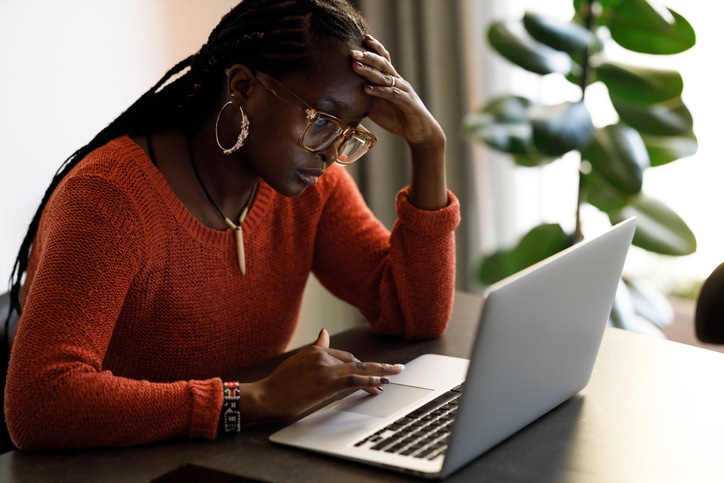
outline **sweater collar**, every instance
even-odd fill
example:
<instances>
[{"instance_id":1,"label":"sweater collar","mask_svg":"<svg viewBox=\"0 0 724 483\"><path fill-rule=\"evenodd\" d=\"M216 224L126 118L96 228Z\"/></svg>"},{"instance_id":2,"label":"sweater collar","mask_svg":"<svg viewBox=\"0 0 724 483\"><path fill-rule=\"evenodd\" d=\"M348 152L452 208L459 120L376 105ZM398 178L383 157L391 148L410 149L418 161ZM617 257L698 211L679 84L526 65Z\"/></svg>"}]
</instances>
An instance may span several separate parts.
<instances>
[{"instance_id":1,"label":"sweater collar","mask_svg":"<svg viewBox=\"0 0 724 483\"><path fill-rule=\"evenodd\" d=\"M191 214L187 208L175 194L160 171L151 161L143 150L127 136L122 136L116 140L124 150L130 153L134 161L147 178L151 185L183 228L199 241L216 245L225 245L235 240L235 234L232 229L218 230L205 226ZM260 184L253 203L241 226L245 236L252 236L254 232L262 221L268 210L273 194L272 188L261 179Z\"/></svg>"}]
</instances>

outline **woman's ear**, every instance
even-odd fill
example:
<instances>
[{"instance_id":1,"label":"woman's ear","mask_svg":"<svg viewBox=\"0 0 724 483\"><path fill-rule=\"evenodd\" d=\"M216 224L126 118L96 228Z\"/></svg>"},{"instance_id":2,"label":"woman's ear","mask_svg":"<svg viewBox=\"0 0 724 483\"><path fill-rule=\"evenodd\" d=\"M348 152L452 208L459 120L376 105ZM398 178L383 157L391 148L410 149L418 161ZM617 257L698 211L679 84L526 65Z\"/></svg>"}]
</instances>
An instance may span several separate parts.
<instances>
[{"instance_id":1,"label":"woman's ear","mask_svg":"<svg viewBox=\"0 0 724 483\"><path fill-rule=\"evenodd\" d=\"M227 84L228 94L232 100L237 100L237 102L248 99L249 88L258 81L257 80L252 71L246 66L242 64L236 64L227 70Z\"/></svg>"}]
</instances>

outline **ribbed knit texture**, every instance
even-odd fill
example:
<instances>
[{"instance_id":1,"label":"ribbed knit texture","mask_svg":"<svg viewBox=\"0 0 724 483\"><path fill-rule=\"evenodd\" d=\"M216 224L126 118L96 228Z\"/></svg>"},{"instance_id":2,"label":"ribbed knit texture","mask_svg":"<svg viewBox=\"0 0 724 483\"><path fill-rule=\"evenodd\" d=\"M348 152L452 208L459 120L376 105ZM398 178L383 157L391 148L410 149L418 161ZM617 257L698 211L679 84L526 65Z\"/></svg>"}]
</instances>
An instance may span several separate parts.
<instances>
[{"instance_id":1,"label":"ribbed knit texture","mask_svg":"<svg viewBox=\"0 0 724 483\"><path fill-rule=\"evenodd\" d=\"M444 331L452 308L455 251L454 230L459 222L459 204L451 193L449 207L436 211L422 211L409 204L406 189L397 196L398 221L390 234L370 213L350 176L341 167L331 167L312 188L296 199L283 197L263 182L243 225L247 267L246 277L239 274L233 230L217 231L204 226L189 213L141 149L127 137L121 137L90 154L62 181L46 207L33 247L23 294L23 311L13 348L6 388L5 416L13 440L20 449L133 445L186 436L214 439L223 398L221 375L283 352L296 328L304 285L311 270L332 293L357 307L376 331L413 338L435 337Z\"/></svg>"}]
</instances>

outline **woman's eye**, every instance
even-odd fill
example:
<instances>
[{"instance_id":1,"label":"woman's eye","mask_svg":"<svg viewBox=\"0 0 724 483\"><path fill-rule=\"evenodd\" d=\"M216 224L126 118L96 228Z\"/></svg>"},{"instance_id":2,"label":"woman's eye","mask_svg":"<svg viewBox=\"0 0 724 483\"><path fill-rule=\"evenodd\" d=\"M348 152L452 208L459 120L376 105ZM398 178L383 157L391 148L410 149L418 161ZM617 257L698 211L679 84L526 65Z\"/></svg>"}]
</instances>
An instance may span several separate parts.
<instances>
[{"instance_id":1,"label":"woman's eye","mask_svg":"<svg viewBox=\"0 0 724 483\"><path fill-rule=\"evenodd\" d=\"M316 127L322 127L326 126L329 122L328 120L324 119L317 119L319 120L315 121L313 125Z\"/></svg>"}]
</instances>

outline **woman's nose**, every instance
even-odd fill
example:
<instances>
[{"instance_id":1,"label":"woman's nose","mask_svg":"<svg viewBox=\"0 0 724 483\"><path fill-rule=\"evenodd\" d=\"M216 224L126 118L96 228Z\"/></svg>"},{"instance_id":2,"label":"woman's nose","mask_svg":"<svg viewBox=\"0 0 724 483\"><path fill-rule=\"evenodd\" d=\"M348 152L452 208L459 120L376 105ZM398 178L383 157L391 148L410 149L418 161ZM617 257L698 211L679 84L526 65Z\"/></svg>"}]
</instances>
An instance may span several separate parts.
<instances>
[{"instance_id":1,"label":"woman's nose","mask_svg":"<svg viewBox=\"0 0 724 483\"><path fill-rule=\"evenodd\" d=\"M342 139L341 138L336 141L326 148L319 152L323 157L325 162L328 166L340 159L341 162L345 160L339 158L346 158L346 155L338 153L342 143Z\"/></svg>"}]
</instances>

